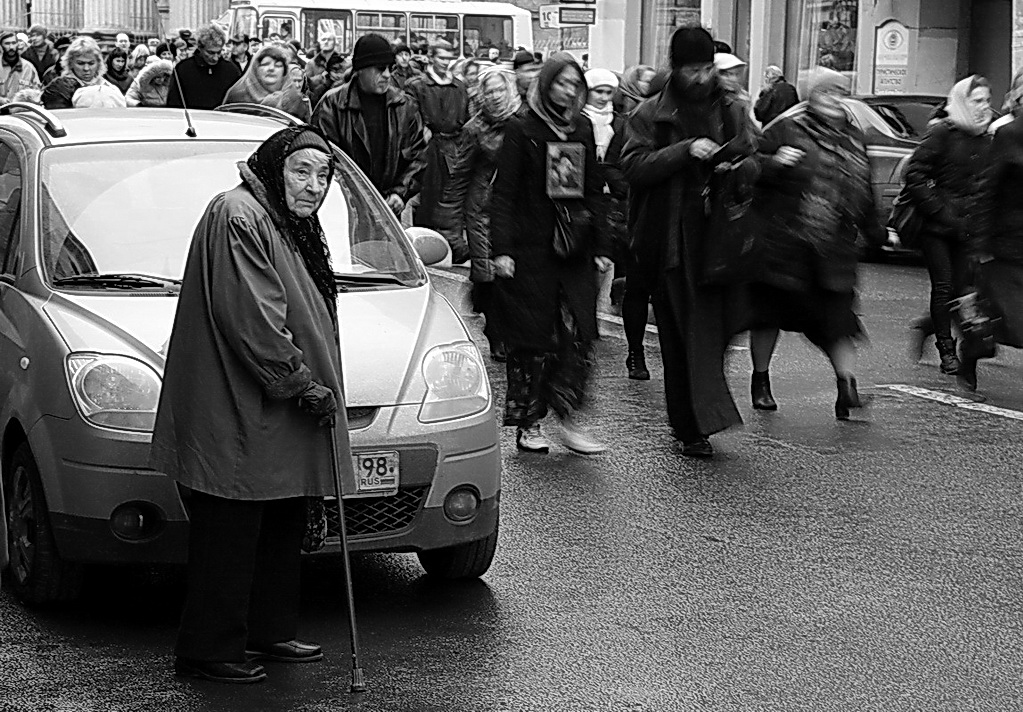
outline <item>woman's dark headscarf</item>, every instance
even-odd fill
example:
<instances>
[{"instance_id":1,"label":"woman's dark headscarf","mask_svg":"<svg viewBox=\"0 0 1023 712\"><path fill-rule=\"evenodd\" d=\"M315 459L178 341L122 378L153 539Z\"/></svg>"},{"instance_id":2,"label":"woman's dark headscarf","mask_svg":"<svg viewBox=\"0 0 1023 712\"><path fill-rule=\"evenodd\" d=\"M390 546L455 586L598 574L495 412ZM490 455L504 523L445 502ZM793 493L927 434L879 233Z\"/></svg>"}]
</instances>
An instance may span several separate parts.
<instances>
[{"instance_id":1,"label":"woman's dark headscarf","mask_svg":"<svg viewBox=\"0 0 1023 712\"><path fill-rule=\"evenodd\" d=\"M575 129L576 123L586 102L587 90L584 75L575 58L567 52L559 52L551 55L543 65L537 77L529 88L527 100L531 109L564 141ZM571 68L578 74L578 91L572 106L565 108L556 106L550 99L551 88L555 80L567 66Z\"/></svg>"},{"instance_id":2,"label":"woman's dark headscarf","mask_svg":"<svg viewBox=\"0 0 1023 712\"><path fill-rule=\"evenodd\" d=\"M316 212L306 218L300 218L288 208L285 195L284 176L284 163L288 156L304 148L322 149L330 159L328 186L333 177L335 165L327 140L319 130L307 125L284 128L269 138L248 158L247 165L264 186L270 203L269 208L284 236L296 246L317 288L327 305L329 313L336 314L337 287L330 261L329 248Z\"/></svg>"}]
</instances>

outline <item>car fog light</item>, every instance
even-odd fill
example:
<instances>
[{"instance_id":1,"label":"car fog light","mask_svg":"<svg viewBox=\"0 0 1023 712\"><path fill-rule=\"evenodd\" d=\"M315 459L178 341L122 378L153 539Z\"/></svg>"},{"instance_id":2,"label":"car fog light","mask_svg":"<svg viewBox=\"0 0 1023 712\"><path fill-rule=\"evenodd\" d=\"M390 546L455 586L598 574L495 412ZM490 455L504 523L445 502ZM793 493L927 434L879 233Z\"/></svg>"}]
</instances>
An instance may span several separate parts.
<instances>
[{"instance_id":1,"label":"car fog light","mask_svg":"<svg viewBox=\"0 0 1023 712\"><path fill-rule=\"evenodd\" d=\"M163 517L159 509L150 504L142 502L130 502L118 506L110 516L110 527L113 533L120 538L131 541L137 541L153 537L158 532L162 525Z\"/></svg>"},{"instance_id":2,"label":"car fog light","mask_svg":"<svg viewBox=\"0 0 1023 712\"><path fill-rule=\"evenodd\" d=\"M449 519L455 522L462 522L467 521L475 517L479 509L481 499L475 490L467 488L458 488L448 494L444 503L444 512Z\"/></svg>"}]
</instances>

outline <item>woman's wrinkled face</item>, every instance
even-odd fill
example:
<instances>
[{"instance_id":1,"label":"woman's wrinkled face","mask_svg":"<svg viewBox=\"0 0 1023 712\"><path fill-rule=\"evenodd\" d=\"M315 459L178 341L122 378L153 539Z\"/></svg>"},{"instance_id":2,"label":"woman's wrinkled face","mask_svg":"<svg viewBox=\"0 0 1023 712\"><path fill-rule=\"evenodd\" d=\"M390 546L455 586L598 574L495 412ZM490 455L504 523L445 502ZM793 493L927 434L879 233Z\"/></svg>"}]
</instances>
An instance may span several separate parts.
<instances>
[{"instance_id":1,"label":"woman's wrinkled face","mask_svg":"<svg viewBox=\"0 0 1023 712\"><path fill-rule=\"evenodd\" d=\"M84 82L90 82L96 78L99 68L99 58L94 55L86 54L72 58L69 65L73 74L80 80Z\"/></svg>"},{"instance_id":2,"label":"woman's wrinkled face","mask_svg":"<svg viewBox=\"0 0 1023 712\"><path fill-rule=\"evenodd\" d=\"M647 69L641 72L637 81L637 86L642 96L648 96L650 93L650 86L656 75L655 71Z\"/></svg>"},{"instance_id":3,"label":"woman's wrinkled face","mask_svg":"<svg viewBox=\"0 0 1023 712\"><path fill-rule=\"evenodd\" d=\"M600 86L589 90L587 103L596 108L602 110L611 102L613 94L613 89L609 86Z\"/></svg>"},{"instance_id":4,"label":"woman's wrinkled face","mask_svg":"<svg viewBox=\"0 0 1023 712\"><path fill-rule=\"evenodd\" d=\"M307 218L316 213L323 201L329 184L330 166L329 156L323 152L313 148L305 148L290 154L284 161L284 181L286 205L289 210L300 218Z\"/></svg>"},{"instance_id":5,"label":"woman's wrinkled face","mask_svg":"<svg viewBox=\"0 0 1023 712\"><path fill-rule=\"evenodd\" d=\"M549 94L550 100L554 105L563 109L571 108L575 102L581 87L582 81L577 70L570 66L566 66L557 76L552 83Z\"/></svg>"},{"instance_id":6,"label":"woman's wrinkled face","mask_svg":"<svg viewBox=\"0 0 1023 712\"><path fill-rule=\"evenodd\" d=\"M281 62L271 57L267 57L261 60L257 68L258 77L261 83L266 87L271 87L275 88L279 86L284 76L285 67Z\"/></svg>"},{"instance_id":7,"label":"woman's wrinkled face","mask_svg":"<svg viewBox=\"0 0 1023 712\"><path fill-rule=\"evenodd\" d=\"M126 60L122 57L115 57L111 62L112 69L116 72L120 72L123 71L126 65Z\"/></svg>"},{"instance_id":8,"label":"woman's wrinkled face","mask_svg":"<svg viewBox=\"0 0 1023 712\"><path fill-rule=\"evenodd\" d=\"M971 92L967 98L967 106L970 112L971 118L978 124L986 123L990 120L991 114L991 92L989 87L977 87Z\"/></svg>"}]
</instances>

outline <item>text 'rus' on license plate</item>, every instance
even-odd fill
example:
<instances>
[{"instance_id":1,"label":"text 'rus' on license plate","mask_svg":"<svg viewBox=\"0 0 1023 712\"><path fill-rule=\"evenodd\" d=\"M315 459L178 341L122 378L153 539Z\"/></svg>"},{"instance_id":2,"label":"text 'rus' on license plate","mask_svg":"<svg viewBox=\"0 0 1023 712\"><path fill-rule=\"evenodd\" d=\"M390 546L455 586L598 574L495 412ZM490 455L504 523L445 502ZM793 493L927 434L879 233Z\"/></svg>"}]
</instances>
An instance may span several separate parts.
<instances>
[{"instance_id":1,"label":"text 'rus' on license plate","mask_svg":"<svg viewBox=\"0 0 1023 712\"><path fill-rule=\"evenodd\" d=\"M400 476L399 457L398 452L392 451L356 453L352 456L356 477L358 494L396 494L399 486Z\"/></svg>"}]
</instances>

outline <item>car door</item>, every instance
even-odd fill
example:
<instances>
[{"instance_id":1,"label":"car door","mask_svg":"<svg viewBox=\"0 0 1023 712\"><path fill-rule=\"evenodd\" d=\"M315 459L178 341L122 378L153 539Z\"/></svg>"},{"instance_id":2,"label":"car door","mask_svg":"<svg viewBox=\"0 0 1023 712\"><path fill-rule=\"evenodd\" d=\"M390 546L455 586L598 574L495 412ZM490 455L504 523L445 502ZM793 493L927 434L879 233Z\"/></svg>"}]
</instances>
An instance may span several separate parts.
<instances>
[{"instance_id":1,"label":"car door","mask_svg":"<svg viewBox=\"0 0 1023 712\"><path fill-rule=\"evenodd\" d=\"M18 387L24 385L23 373L28 366L24 337L31 326L25 320L34 318L32 310L27 308L24 297L16 286L18 270L23 263L21 231L23 210L23 161L12 141L0 136L0 412L7 414L16 409Z\"/></svg>"}]
</instances>

